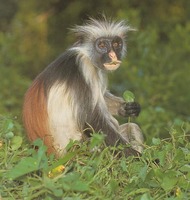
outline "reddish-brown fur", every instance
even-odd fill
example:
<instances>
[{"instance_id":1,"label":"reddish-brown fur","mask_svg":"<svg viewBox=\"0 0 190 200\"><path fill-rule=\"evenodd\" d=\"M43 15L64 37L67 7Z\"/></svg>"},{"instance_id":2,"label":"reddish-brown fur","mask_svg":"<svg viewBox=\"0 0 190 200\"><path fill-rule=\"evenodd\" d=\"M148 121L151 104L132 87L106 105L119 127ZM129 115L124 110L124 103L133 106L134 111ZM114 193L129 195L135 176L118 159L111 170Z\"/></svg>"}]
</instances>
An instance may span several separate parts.
<instances>
[{"instance_id":1,"label":"reddish-brown fur","mask_svg":"<svg viewBox=\"0 0 190 200\"><path fill-rule=\"evenodd\" d=\"M29 139L32 141L36 140L37 138L41 138L44 142L45 144L48 148L48 153L55 152L54 148L53 147L53 138L50 134L48 123L47 102L47 100L44 93L43 82L39 81L40 80L35 80L32 85L28 90L25 96L25 98L23 108L23 119L24 125L28 135Z\"/></svg>"}]
</instances>

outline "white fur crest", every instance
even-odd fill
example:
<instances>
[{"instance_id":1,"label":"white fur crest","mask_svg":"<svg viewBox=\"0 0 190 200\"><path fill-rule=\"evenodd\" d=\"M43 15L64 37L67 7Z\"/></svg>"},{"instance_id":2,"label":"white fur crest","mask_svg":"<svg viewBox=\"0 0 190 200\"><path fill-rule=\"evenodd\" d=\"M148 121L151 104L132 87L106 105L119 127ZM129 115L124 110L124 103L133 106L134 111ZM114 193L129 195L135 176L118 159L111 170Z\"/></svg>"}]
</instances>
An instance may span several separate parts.
<instances>
[{"instance_id":1,"label":"white fur crest","mask_svg":"<svg viewBox=\"0 0 190 200\"><path fill-rule=\"evenodd\" d=\"M132 28L129 26L125 24L127 23L123 20L118 22L116 21L114 21L108 20L104 18L103 20L98 20L91 18L85 25L81 26L77 26L73 29L72 30L80 37L84 37L90 40L93 39L95 39L101 37L111 36L111 37L115 36L119 36L123 38L124 38L127 32L131 30L136 30Z\"/></svg>"}]
</instances>

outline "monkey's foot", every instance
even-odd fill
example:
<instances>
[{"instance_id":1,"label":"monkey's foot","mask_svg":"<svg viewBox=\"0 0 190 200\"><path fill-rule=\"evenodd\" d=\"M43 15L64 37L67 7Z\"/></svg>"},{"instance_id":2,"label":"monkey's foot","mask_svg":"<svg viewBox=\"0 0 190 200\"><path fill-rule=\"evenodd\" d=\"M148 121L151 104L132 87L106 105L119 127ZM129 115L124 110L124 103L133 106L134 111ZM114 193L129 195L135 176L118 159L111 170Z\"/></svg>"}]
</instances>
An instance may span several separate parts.
<instances>
[{"instance_id":1,"label":"monkey's foot","mask_svg":"<svg viewBox=\"0 0 190 200\"><path fill-rule=\"evenodd\" d=\"M141 130L137 124L133 123L127 123L125 124L124 124L119 127L119 131L121 136L126 142L127 143L131 145L131 148L139 152L140 153L142 153L143 149L144 138Z\"/></svg>"}]
</instances>

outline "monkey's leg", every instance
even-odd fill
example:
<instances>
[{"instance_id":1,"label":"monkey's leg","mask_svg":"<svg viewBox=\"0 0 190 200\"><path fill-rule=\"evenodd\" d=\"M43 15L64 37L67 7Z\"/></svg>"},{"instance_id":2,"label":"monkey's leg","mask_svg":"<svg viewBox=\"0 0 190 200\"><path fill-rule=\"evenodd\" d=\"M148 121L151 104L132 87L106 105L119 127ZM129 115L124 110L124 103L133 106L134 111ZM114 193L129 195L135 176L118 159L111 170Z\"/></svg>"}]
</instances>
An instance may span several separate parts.
<instances>
[{"instance_id":1,"label":"monkey's leg","mask_svg":"<svg viewBox=\"0 0 190 200\"><path fill-rule=\"evenodd\" d=\"M137 152L142 153L143 149L143 144L144 140L142 132L138 125L134 123L128 123L121 125L119 128L119 132L121 136L126 142L126 143L130 144L132 149L136 150Z\"/></svg>"}]
</instances>

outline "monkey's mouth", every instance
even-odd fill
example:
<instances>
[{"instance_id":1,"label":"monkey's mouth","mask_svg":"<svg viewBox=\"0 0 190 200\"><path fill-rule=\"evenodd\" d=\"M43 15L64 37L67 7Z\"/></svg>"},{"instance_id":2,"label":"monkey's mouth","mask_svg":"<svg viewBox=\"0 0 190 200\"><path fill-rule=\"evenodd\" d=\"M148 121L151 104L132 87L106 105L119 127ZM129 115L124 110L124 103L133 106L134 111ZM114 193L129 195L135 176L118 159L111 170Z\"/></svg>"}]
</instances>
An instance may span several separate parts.
<instances>
[{"instance_id":1,"label":"monkey's mouth","mask_svg":"<svg viewBox=\"0 0 190 200\"><path fill-rule=\"evenodd\" d=\"M115 70L120 66L121 62L122 61L117 60L115 61L113 61L109 63L105 63L103 64L106 69L109 70Z\"/></svg>"}]
</instances>

